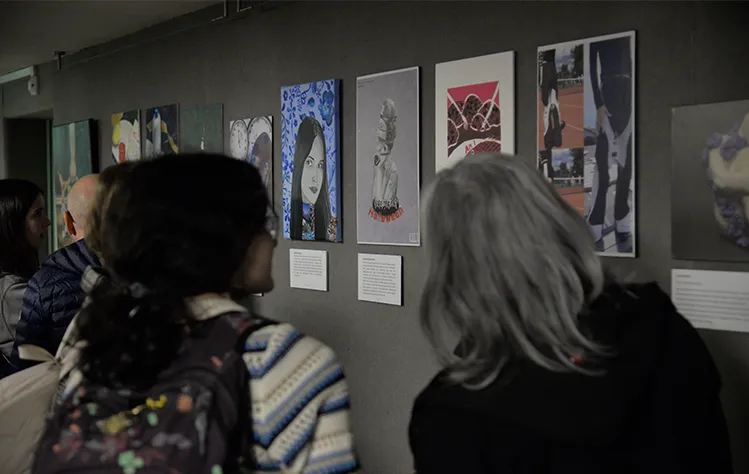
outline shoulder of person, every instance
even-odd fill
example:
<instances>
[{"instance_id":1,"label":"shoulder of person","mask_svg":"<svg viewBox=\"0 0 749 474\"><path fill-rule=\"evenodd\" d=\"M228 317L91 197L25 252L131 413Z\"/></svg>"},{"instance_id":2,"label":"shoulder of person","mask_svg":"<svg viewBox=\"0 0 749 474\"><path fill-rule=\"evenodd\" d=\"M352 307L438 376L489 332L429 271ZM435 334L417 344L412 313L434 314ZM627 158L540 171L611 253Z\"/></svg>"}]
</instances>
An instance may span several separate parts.
<instances>
[{"instance_id":1,"label":"shoulder of person","mask_svg":"<svg viewBox=\"0 0 749 474\"><path fill-rule=\"evenodd\" d=\"M33 279L40 283L45 283L52 278L58 278L62 275L69 275L78 278L80 278L87 267L91 265L98 265L97 261L87 248L82 240L62 248L49 255L42 263L39 269L34 275Z\"/></svg>"},{"instance_id":2,"label":"shoulder of person","mask_svg":"<svg viewBox=\"0 0 749 474\"><path fill-rule=\"evenodd\" d=\"M28 280L20 276L7 273L0 275L0 296L5 297L6 293L7 293L13 289L17 289L19 287L25 288L28 282Z\"/></svg>"},{"instance_id":3,"label":"shoulder of person","mask_svg":"<svg viewBox=\"0 0 749 474\"><path fill-rule=\"evenodd\" d=\"M631 296L643 303L652 304L660 308L666 308L675 309L668 294L662 289L658 283L654 282L647 282L645 283L634 283L623 285L624 290Z\"/></svg>"},{"instance_id":4,"label":"shoulder of person","mask_svg":"<svg viewBox=\"0 0 749 474\"><path fill-rule=\"evenodd\" d=\"M463 412L465 415L471 413L477 407L476 403L482 394L478 391L472 391L467 389L461 385L448 381L445 371L440 371L419 394L414 401L412 412L412 421L417 423L421 419L431 417L438 413L451 412Z\"/></svg>"},{"instance_id":5,"label":"shoulder of person","mask_svg":"<svg viewBox=\"0 0 749 474\"><path fill-rule=\"evenodd\" d=\"M285 365L291 368L296 368L300 363L312 367L325 365L338 365L337 359L333 350L322 342L310 336L304 334L292 325L288 323L272 321L266 321L263 326L249 335L245 344L245 359L253 377L262 377L278 365L279 360L289 361Z\"/></svg>"},{"instance_id":6,"label":"shoulder of person","mask_svg":"<svg viewBox=\"0 0 749 474\"><path fill-rule=\"evenodd\" d=\"M651 330L658 330L660 335L664 351L661 361L667 371L675 376L679 374L687 377L701 380L702 388L715 389L721 385L720 375L709 351L705 343L697 330L678 310L667 293L655 282L626 285L623 287L631 297L632 306L628 312L639 316L640 321L653 320Z\"/></svg>"}]
</instances>

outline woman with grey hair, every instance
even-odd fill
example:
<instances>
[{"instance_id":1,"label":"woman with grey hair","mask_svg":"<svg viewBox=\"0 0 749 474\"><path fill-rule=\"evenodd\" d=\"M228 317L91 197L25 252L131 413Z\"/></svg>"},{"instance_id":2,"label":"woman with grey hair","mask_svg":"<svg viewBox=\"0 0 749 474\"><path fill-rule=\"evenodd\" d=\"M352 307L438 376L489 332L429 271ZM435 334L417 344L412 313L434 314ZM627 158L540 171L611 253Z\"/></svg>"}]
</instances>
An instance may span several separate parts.
<instances>
[{"instance_id":1,"label":"woman with grey hair","mask_svg":"<svg viewBox=\"0 0 749 474\"><path fill-rule=\"evenodd\" d=\"M468 157L439 174L426 193L426 234L430 269L421 300L421 323L444 368L415 401L409 433L417 474L562 473L732 473L726 424L719 398L721 380L711 357L695 329L676 310L667 295L655 284L627 285L617 282L604 268L587 223L530 164L521 158L494 154ZM458 335L457 351L446 341Z\"/></svg>"}]
</instances>

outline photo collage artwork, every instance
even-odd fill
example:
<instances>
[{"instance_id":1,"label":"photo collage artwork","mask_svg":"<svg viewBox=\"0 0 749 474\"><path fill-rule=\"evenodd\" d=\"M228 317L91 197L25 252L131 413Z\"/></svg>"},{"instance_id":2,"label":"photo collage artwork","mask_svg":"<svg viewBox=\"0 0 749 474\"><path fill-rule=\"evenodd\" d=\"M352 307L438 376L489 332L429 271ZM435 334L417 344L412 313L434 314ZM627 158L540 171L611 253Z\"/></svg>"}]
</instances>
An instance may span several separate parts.
<instances>
[{"instance_id":1,"label":"photo collage artwork","mask_svg":"<svg viewBox=\"0 0 749 474\"><path fill-rule=\"evenodd\" d=\"M636 249L635 218L635 104L634 100L635 80L635 32L619 34L538 47L537 102L537 160L539 169L558 191L589 223L598 250L602 255L616 257L634 257Z\"/></svg>"}]
</instances>

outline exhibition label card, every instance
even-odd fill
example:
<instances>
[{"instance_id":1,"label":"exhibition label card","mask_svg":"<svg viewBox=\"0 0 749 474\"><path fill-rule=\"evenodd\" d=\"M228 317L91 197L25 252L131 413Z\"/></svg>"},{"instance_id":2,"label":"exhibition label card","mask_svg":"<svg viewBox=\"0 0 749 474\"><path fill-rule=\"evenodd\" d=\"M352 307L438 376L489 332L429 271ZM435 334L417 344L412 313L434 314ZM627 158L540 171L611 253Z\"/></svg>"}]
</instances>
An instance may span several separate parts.
<instances>
[{"instance_id":1,"label":"exhibition label card","mask_svg":"<svg viewBox=\"0 0 749 474\"><path fill-rule=\"evenodd\" d=\"M327 252L320 250L290 249L290 287L297 288L320 291L328 291L328 281Z\"/></svg>"},{"instance_id":2,"label":"exhibition label card","mask_svg":"<svg viewBox=\"0 0 749 474\"><path fill-rule=\"evenodd\" d=\"M363 254L358 255L358 300L400 306L402 302L402 257L397 255Z\"/></svg>"},{"instance_id":3,"label":"exhibition label card","mask_svg":"<svg viewBox=\"0 0 749 474\"><path fill-rule=\"evenodd\" d=\"M744 332L749 332L749 273L679 269L673 269L672 274L672 299L679 312L683 315L697 328Z\"/></svg>"}]
</instances>

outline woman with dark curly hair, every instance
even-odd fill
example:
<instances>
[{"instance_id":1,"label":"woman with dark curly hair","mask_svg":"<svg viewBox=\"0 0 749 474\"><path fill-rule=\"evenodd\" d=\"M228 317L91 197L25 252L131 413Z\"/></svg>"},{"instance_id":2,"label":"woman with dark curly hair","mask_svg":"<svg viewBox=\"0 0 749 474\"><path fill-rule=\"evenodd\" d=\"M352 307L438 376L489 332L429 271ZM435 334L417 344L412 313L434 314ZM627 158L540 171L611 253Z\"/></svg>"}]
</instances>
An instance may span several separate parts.
<instances>
[{"instance_id":1,"label":"woman with dark curly hair","mask_svg":"<svg viewBox=\"0 0 749 474\"><path fill-rule=\"evenodd\" d=\"M272 290L274 284L271 273L277 222L259 172L250 163L219 155L184 154L110 167L100 177L109 187L100 189L91 210L88 242L100 257L105 269L87 271L83 283L90 295L73 324L73 341L80 356L75 368L65 380L61 398L37 450L35 473L104 469L108 466L139 466L173 472L236 472L243 466L254 472L355 472L358 466L348 423L348 391L342 368L330 347L302 334L290 325L258 318L234 300Z\"/></svg>"}]
</instances>

